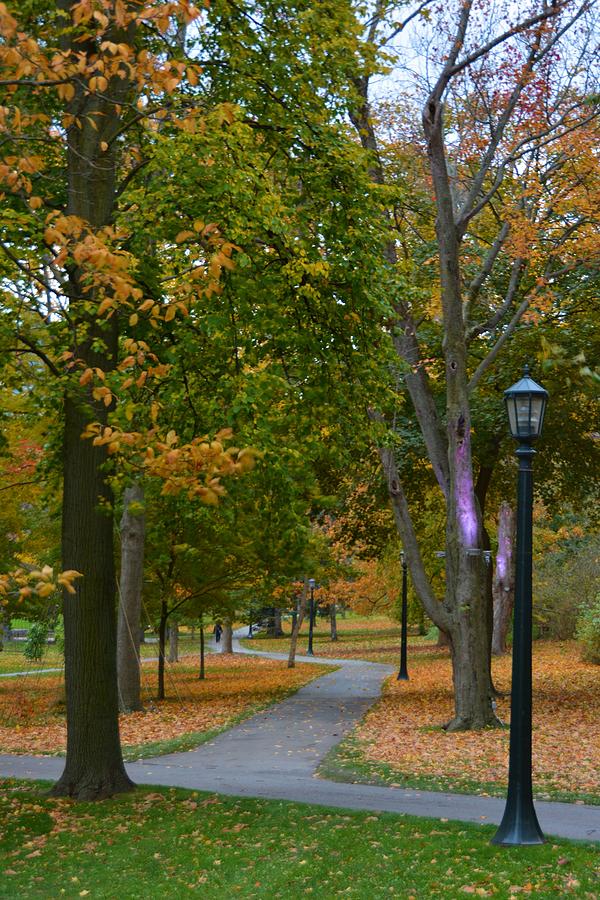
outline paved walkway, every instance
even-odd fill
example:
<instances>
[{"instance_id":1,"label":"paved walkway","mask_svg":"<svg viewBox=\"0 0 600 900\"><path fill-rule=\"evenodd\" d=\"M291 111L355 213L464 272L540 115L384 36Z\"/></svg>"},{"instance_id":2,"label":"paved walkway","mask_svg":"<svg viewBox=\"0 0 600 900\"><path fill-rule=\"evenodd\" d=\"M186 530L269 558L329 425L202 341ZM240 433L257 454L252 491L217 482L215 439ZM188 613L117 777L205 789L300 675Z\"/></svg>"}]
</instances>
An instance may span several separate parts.
<instances>
[{"instance_id":1,"label":"paved walkway","mask_svg":"<svg viewBox=\"0 0 600 900\"><path fill-rule=\"evenodd\" d=\"M499 823L505 805L502 799L332 782L317 778L315 771L323 757L356 723L379 696L382 679L393 671L389 666L366 662L297 657L298 661L340 664L340 668L308 684L291 697L229 730L195 750L167 755L127 765L127 771L136 783L174 786L216 792L228 795L278 799L326 805L342 808L403 813L479 823ZM536 807L542 829L549 835L600 841L600 807L539 801ZM62 773L62 759L50 757L0 756L0 775L25 778L55 779ZM235 652L253 653L235 641ZM258 654L271 657L288 658L283 654Z\"/></svg>"}]
</instances>

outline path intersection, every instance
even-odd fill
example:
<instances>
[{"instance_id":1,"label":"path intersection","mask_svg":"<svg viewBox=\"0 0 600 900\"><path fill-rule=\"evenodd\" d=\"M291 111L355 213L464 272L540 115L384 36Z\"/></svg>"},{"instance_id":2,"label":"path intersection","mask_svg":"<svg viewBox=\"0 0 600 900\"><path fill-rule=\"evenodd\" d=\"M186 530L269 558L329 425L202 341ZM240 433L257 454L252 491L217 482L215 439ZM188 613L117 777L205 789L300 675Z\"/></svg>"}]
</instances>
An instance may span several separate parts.
<instances>
[{"instance_id":1,"label":"path intersection","mask_svg":"<svg viewBox=\"0 0 600 900\"><path fill-rule=\"evenodd\" d=\"M234 796L284 800L351 809L391 812L488 824L499 824L504 809L505 799L327 781L317 776L316 771L323 758L355 725L380 695L381 682L393 671L390 666L353 660L297 656L298 661L340 666L337 670L314 680L283 701L255 715L194 750L171 754L127 764L126 768L133 781L139 784L170 786L213 792ZM600 806L540 801L535 804L542 830L547 834L573 839L600 841ZM63 760L57 757L0 755L0 777L55 780L62 774ZM288 655L257 652L243 648L235 639L234 652L286 659Z\"/></svg>"}]
</instances>

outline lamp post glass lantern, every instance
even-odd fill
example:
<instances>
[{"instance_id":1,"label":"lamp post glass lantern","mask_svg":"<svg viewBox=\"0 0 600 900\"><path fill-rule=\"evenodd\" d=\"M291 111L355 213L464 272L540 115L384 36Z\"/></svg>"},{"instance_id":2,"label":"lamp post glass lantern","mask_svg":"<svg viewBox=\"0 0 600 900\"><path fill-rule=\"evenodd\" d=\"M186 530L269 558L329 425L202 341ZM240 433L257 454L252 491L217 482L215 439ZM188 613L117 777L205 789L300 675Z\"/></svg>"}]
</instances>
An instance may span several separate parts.
<instances>
[{"instance_id":1,"label":"lamp post glass lantern","mask_svg":"<svg viewBox=\"0 0 600 900\"><path fill-rule=\"evenodd\" d=\"M409 676L407 670L407 566L404 551L400 552L402 570L402 599L401 622L401 652L400 667L397 680L409 680Z\"/></svg>"},{"instance_id":2,"label":"lamp post glass lantern","mask_svg":"<svg viewBox=\"0 0 600 900\"><path fill-rule=\"evenodd\" d=\"M307 655L314 656L313 645L314 612L314 599L315 579L312 578L308 580L308 584L310 592L309 626L308 646L307 651Z\"/></svg>"},{"instance_id":3,"label":"lamp post glass lantern","mask_svg":"<svg viewBox=\"0 0 600 900\"><path fill-rule=\"evenodd\" d=\"M504 393L511 434L519 443L516 453L519 460L517 496L517 534L512 669L510 738L508 787L506 805L501 823L491 843L506 845L530 845L543 843L544 839L533 804L532 784L532 562L533 458L535 453L532 444L541 434L548 395L544 389L531 379L526 365L523 378Z\"/></svg>"}]
</instances>

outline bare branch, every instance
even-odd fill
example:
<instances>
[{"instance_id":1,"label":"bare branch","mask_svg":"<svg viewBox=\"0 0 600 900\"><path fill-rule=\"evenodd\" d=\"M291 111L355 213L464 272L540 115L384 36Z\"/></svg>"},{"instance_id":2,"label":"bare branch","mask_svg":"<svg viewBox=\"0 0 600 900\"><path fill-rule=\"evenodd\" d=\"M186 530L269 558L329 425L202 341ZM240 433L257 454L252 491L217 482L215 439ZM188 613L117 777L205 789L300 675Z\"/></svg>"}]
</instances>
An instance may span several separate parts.
<instances>
[{"instance_id":1,"label":"bare branch","mask_svg":"<svg viewBox=\"0 0 600 900\"><path fill-rule=\"evenodd\" d=\"M466 326L469 323L474 302L477 298L483 285L489 276L500 251L508 235L510 228L509 224L504 222L498 235L487 255L483 265L478 275L474 278L469 286L466 299L463 315L463 320Z\"/></svg>"},{"instance_id":2,"label":"bare branch","mask_svg":"<svg viewBox=\"0 0 600 900\"><path fill-rule=\"evenodd\" d=\"M475 337L487 331L491 331L500 323L511 307L520 283L526 264L524 258L516 258L513 263L509 283L503 304L486 322L472 327L468 332L467 337L468 343Z\"/></svg>"},{"instance_id":3,"label":"bare branch","mask_svg":"<svg viewBox=\"0 0 600 900\"><path fill-rule=\"evenodd\" d=\"M17 257L3 242L0 242L0 248L11 261L28 277L36 281L47 291L52 291L52 288L49 283L44 280L40 275L30 269L23 263Z\"/></svg>"},{"instance_id":4,"label":"bare branch","mask_svg":"<svg viewBox=\"0 0 600 900\"><path fill-rule=\"evenodd\" d=\"M54 376L60 376L60 372L56 366L43 350L42 350L36 345L34 341L19 333L17 337L29 350L33 354L43 361Z\"/></svg>"},{"instance_id":5,"label":"bare branch","mask_svg":"<svg viewBox=\"0 0 600 900\"><path fill-rule=\"evenodd\" d=\"M529 307L531 302L532 297L528 296L521 303L507 327L488 354L482 361L469 381L468 387L469 393L473 392L485 372L495 360L505 344L516 328L522 317Z\"/></svg>"},{"instance_id":6,"label":"bare branch","mask_svg":"<svg viewBox=\"0 0 600 900\"><path fill-rule=\"evenodd\" d=\"M518 34L555 16L570 5L570 0L559 3L555 1L539 15L532 16L510 29L506 31L450 67L448 77L452 77L467 68L479 59L487 55L493 49ZM589 7L586 2L562 31L568 30L571 26L583 13Z\"/></svg>"}]
</instances>

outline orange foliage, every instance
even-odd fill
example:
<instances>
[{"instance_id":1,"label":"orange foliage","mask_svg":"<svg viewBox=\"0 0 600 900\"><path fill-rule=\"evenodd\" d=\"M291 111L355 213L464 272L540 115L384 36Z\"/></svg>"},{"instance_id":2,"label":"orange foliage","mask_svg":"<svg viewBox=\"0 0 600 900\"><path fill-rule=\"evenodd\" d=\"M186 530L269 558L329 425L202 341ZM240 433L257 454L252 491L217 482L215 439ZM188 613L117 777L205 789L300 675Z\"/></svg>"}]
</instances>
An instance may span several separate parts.
<instances>
[{"instance_id":1,"label":"orange foliage","mask_svg":"<svg viewBox=\"0 0 600 900\"><path fill-rule=\"evenodd\" d=\"M206 680L198 680L197 667L189 668L191 660L167 669L167 692L172 697L162 702L152 701L156 676L153 668L145 665L142 670L145 711L120 717L121 739L124 747L179 737L191 732L205 732L228 723L233 717L283 696L288 689L301 686L323 672L323 667L301 664L290 670L283 661L216 655L207 660ZM60 701L63 689L63 676L0 679L0 748L5 752L32 753L54 753L66 748L66 724Z\"/></svg>"},{"instance_id":2,"label":"orange foliage","mask_svg":"<svg viewBox=\"0 0 600 900\"><path fill-rule=\"evenodd\" d=\"M418 650L409 647L409 682L388 681L383 698L372 708L358 732L358 737L367 742L366 756L369 760L391 764L400 771L416 775L505 783L507 778L509 729L452 734L430 729L449 720L454 712L450 660L447 653L431 647ZM534 644L533 679L533 775L535 788L596 793L600 790L600 769L597 764L600 744L600 667L581 662L574 642ZM494 661L494 682L500 691L509 692L511 658L505 657ZM498 702L498 715L504 723L510 720L510 697L501 697Z\"/></svg>"}]
</instances>

